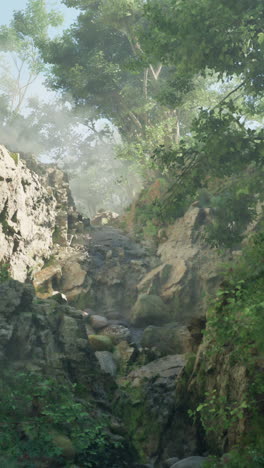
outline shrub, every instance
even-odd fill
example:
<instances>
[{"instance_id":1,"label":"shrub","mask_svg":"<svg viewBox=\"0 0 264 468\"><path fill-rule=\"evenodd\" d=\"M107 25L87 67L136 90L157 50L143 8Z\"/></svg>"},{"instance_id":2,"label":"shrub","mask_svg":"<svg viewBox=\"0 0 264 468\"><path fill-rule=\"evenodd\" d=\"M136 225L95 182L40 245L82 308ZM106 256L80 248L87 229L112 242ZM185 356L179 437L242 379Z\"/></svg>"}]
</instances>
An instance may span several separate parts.
<instances>
[{"instance_id":1,"label":"shrub","mask_svg":"<svg viewBox=\"0 0 264 468\"><path fill-rule=\"evenodd\" d=\"M75 453L75 461L83 467L92 468L100 466L118 468L124 466L119 458L123 456L121 443L112 440L107 431L107 421L105 417L99 414L95 407L88 403L83 404L76 400L76 388L63 381L59 382L53 378L45 378L29 372L21 372L13 375L9 372L5 372L0 381L0 397L1 401L0 410L0 457L16 461L21 466L27 467L46 466L54 468L58 466L68 466L67 457L65 451L60 443L56 444L57 435L70 445L71 452Z\"/></svg>"}]
</instances>

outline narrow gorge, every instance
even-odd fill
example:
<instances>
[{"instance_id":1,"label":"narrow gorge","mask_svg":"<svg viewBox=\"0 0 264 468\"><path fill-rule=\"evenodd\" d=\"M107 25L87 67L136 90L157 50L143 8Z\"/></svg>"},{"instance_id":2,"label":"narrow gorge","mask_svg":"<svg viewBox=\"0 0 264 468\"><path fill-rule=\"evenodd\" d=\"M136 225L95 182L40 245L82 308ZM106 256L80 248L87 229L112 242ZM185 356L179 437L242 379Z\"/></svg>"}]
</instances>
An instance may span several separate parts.
<instances>
[{"instance_id":1,"label":"narrow gorge","mask_svg":"<svg viewBox=\"0 0 264 468\"><path fill-rule=\"evenodd\" d=\"M1 461L3 467L29 466L54 468L58 466L112 468L132 467L179 468L201 467L213 455L221 456L237 444L249 429L245 401L249 376L245 366L233 362L227 345L215 354L211 354L210 333L204 338L209 300L223 282L223 261L230 264L241 255L240 251L225 253L220 257L216 249L207 247L202 234L210 217L210 209L202 207L198 201L193 203L182 217L162 231L156 248L137 242L120 228L121 222L109 213L101 213L93 222L76 211L66 175L56 167L37 163L32 156L13 153L0 146L0 260L1 264L0 305L0 355L4 375L1 379L1 387L9 389L3 423L7 425L9 417L14 420L13 430L7 431L10 439L19 441L20 449ZM226 425L221 410L215 417L216 430L206 433L202 420L194 416L195 408L209 394L220 399L222 409L235 401L240 414L233 424ZM17 394L28 385L32 388L25 400ZM55 409L46 400L51 394L55 403ZM37 442L32 431L39 431Z\"/></svg>"}]
</instances>

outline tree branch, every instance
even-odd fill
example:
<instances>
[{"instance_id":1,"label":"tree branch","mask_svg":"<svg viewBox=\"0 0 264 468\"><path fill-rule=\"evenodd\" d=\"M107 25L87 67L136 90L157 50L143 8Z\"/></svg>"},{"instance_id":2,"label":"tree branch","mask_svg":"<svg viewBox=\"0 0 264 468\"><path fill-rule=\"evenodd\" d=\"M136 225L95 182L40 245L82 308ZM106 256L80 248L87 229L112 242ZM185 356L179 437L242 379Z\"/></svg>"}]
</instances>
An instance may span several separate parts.
<instances>
[{"instance_id":1,"label":"tree branch","mask_svg":"<svg viewBox=\"0 0 264 468\"><path fill-rule=\"evenodd\" d=\"M225 101L233 94L239 90L239 89L245 85L246 81L245 79L242 83L241 83L235 88L226 95L218 104L213 107L213 110L218 107Z\"/></svg>"}]
</instances>

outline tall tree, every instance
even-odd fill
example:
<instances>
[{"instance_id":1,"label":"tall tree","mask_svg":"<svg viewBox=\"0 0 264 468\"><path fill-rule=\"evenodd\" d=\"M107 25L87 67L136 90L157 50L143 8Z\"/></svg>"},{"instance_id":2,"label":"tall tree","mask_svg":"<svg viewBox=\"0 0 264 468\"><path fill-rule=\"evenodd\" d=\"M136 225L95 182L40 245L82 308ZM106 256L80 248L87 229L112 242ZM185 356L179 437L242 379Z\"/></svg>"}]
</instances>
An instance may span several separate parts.
<instances>
[{"instance_id":1,"label":"tall tree","mask_svg":"<svg viewBox=\"0 0 264 468\"><path fill-rule=\"evenodd\" d=\"M63 19L60 13L54 10L48 11L45 0L28 0L25 10L15 12L9 26L1 26L0 31L0 49L1 53L0 72L0 86L2 102L8 103L7 108L9 115L18 113L25 102L27 91L44 69L44 63L39 52L39 44L48 39L48 30L50 26L55 27L61 24Z\"/></svg>"},{"instance_id":2,"label":"tall tree","mask_svg":"<svg viewBox=\"0 0 264 468\"><path fill-rule=\"evenodd\" d=\"M228 81L233 84L233 88L214 107L202 109L199 116L194 120L190 135L181 144L177 150L158 148L155 157L166 170L174 171L175 176L168 195L167 203L177 207L182 199L196 196L198 190L211 189L211 201L214 217L209 230L213 242L231 246L239 243L244 230L256 215L257 202L264 199L263 171L264 159L264 128L258 126L259 118L253 122L255 115L263 106L264 81L264 12L262 0L249 0L229 2L225 0L193 0L189 2L170 0L165 0L162 5L155 0L149 0L146 7L148 29L144 36L144 47L149 55L160 59L165 64L177 64L178 72L182 77L199 74L207 75L217 73L219 82Z\"/></svg>"}]
</instances>

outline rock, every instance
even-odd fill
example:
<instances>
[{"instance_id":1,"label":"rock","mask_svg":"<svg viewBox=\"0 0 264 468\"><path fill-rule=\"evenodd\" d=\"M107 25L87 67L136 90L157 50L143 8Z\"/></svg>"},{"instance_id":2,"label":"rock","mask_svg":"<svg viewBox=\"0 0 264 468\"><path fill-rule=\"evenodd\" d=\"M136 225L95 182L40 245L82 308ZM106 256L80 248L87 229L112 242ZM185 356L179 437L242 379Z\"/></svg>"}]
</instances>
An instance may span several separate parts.
<instances>
[{"instance_id":1,"label":"rock","mask_svg":"<svg viewBox=\"0 0 264 468\"><path fill-rule=\"evenodd\" d=\"M150 348L155 347L160 353L164 355L171 354L182 354L191 352L193 350L192 343L192 338L190 333L187 327L173 322L161 327L149 326L144 330L141 342L142 347L146 347Z\"/></svg>"},{"instance_id":2,"label":"rock","mask_svg":"<svg viewBox=\"0 0 264 468\"><path fill-rule=\"evenodd\" d=\"M122 341L128 341L130 338L130 332L128 328L121 325L110 325L106 327L100 332L100 335L107 336L111 338L113 343L116 344L120 343Z\"/></svg>"},{"instance_id":3,"label":"rock","mask_svg":"<svg viewBox=\"0 0 264 468\"><path fill-rule=\"evenodd\" d=\"M23 284L12 279L0 284L0 314L7 317L13 315L16 311L19 306L30 307L32 303L34 295L34 290L31 285Z\"/></svg>"},{"instance_id":4,"label":"rock","mask_svg":"<svg viewBox=\"0 0 264 468\"><path fill-rule=\"evenodd\" d=\"M137 286L137 288L140 293L151 294L159 294L161 290L162 285L166 283L170 275L173 268L172 264L162 264L150 271L141 281Z\"/></svg>"},{"instance_id":5,"label":"rock","mask_svg":"<svg viewBox=\"0 0 264 468\"><path fill-rule=\"evenodd\" d=\"M86 333L88 337L91 335L95 335L95 331L89 324L85 324Z\"/></svg>"},{"instance_id":6,"label":"rock","mask_svg":"<svg viewBox=\"0 0 264 468\"><path fill-rule=\"evenodd\" d=\"M177 457L172 457L174 458L170 458L166 460L165 460L164 464L164 468L171 468L175 463L179 461L179 458Z\"/></svg>"},{"instance_id":7,"label":"rock","mask_svg":"<svg viewBox=\"0 0 264 468\"><path fill-rule=\"evenodd\" d=\"M54 280L58 282L61 278L62 274L61 266L58 264L54 264L42 269L41 271L35 274L33 284L35 288L37 296L42 298L46 298L53 295L53 284Z\"/></svg>"},{"instance_id":8,"label":"rock","mask_svg":"<svg viewBox=\"0 0 264 468\"><path fill-rule=\"evenodd\" d=\"M119 364L120 369L125 371L127 367L134 359L133 359L136 355L137 353L134 347L129 345L127 341L122 341L115 346L114 357L115 359Z\"/></svg>"},{"instance_id":9,"label":"rock","mask_svg":"<svg viewBox=\"0 0 264 468\"><path fill-rule=\"evenodd\" d=\"M159 325L169 321L170 317L167 305L165 305L161 298L155 295L141 294L138 298L135 304L132 309L132 314L131 316L133 324L138 327L142 327L153 324L155 325Z\"/></svg>"},{"instance_id":10,"label":"rock","mask_svg":"<svg viewBox=\"0 0 264 468\"><path fill-rule=\"evenodd\" d=\"M198 206L192 205L186 212L184 216L176 220L174 224L166 229L166 236L162 236L162 241L158 248L158 254L161 264L148 272L140 281L137 286L138 294L154 294L161 297L164 302L170 306L171 314L171 319L184 324L188 324L193 317L200 317L205 315L206 305L206 296L217 288L221 280L222 276L220 269L221 262L216 249L209 248L204 242L202 235L208 222L208 217L206 211ZM225 260L224 256L221 260Z\"/></svg>"},{"instance_id":11,"label":"rock","mask_svg":"<svg viewBox=\"0 0 264 468\"><path fill-rule=\"evenodd\" d=\"M73 262L73 260L71 260L70 265L68 261L64 267L63 266L62 273L61 286L62 290L69 291L82 286L85 280L87 272L86 271L82 269L81 265L77 262Z\"/></svg>"},{"instance_id":12,"label":"rock","mask_svg":"<svg viewBox=\"0 0 264 468\"><path fill-rule=\"evenodd\" d=\"M113 347L113 345L112 341L108 336L96 335L89 335L88 338L90 345L94 351L112 351Z\"/></svg>"},{"instance_id":13,"label":"rock","mask_svg":"<svg viewBox=\"0 0 264 468\"><path fill-rule=\"evenodd\" d=\"M110 429L112 433L124 436L126 433L126 429L123 423L118 420L114 419L112 419L110 423L109 429Z\"/></svg>"},{"instance_id":14,"label":"rock","mask_svg":"<svg viewBox=\"0 0 264 468\"><path fill-rule=\"evenodd\" d=\"M205 463L206 459L205 457L196 456L193 456L186 458L179 461L174 464L171 468L200 468L204 466L204 461Z\"/></svg>"},{"instance_id":15,"label":"rock","mask_svg":"<svg viewBox=\"0 0 264 468\"><path fill-rule=\"evenodd\" d=\"M44 264L44 259L50 256L53 242L52 235L56 220L56 201L53 193L49 194L41 179L37 174L30 171L17 153L8 152L4 146L0 146L0 212L1 216L0 225L0 262L9 264L12 277L22 282L27 279L30 268L31 271L39 269Z\"/></svg>"},{"instance_id":16,"label":"rock","mask_svg":"<svg viewBox=\"0 0 264 468\"><path fill-rule=\"evenodd\" d=\"M52 437L53 444L61 451L61 455L68 460L72 460L75 456L75 449L71 440L66 436L62 434L56 433L55 433L51 435Z\"/></svg>"},{"instance_id":17,"label":"rock","mask_svg":"<svg viewBox=\"0 0 264 468\"><path fill-rule=\"evenodd\" d=\"M108 321L105 317L98 315L92 315L88 317L88 321L92 328L96 330L100 330L107 326L108 325Z\"/></svg>"},{"instance_id":18,"label":"rock","mask_svg":"<svg viewBox=\"0 0 264 468\"><path fill-rule=\"evenodd\" d=\"M151 379L155 377L168 378L175 378L179 376L181 372L185 365L186 361L184 355L171 355L153 361L129 373L128 377L133 380L137 380L137 384L144 379Z\"/></svg>"},{"instance_id":19,"label":"rock","mask_svg":"<svg viewBox=\"0 0 264 468\"><path fill-rule=\"evenodd\" d=\"M112 353L108 351L97 351L96 350L95 355L99 363L100 367L102 371L109 374L114 377L116 375L117 371L117 367L113 357Z\"/></svg>"}]
</instances>

